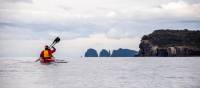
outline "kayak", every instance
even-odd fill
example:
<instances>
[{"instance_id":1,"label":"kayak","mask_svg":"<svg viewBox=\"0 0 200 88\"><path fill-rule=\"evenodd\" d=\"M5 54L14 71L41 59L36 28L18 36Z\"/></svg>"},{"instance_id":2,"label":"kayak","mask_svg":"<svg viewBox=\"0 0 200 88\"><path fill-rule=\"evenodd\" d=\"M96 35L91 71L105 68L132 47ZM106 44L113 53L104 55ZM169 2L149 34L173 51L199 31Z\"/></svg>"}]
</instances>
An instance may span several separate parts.
<instances>
[{"instance_id":1,"label":"kayak","mask_svg":"<svg viewBox=\"0 0 200 88\"><path fill-rule=\"evenodd\" d=\"M65 60L61 60L57 59L56 58L55 63L69 63Z\"/></svg>"},{"instance_id":2,"label":"kayak","mask_svg":"<svg viewBox=\"0 0 200 88\"><path fill-rule=\"evenodd\" d=\"M50 59L48 60L40 60L40 63L46 64L55 63L66 63L68 62L64 60L54 59L56 60Z\"/></svg>"},{"instance_id":3,"label":"kayak","mask_svg":"<svg viewBox=\"0 0 200 88\"><path fill-rule=\"evenodd\" d=\"M53 59L47 59L43 60L45 59L40 59L40 63L51 63L56 61Z\"/></svg>"}]
</instances>

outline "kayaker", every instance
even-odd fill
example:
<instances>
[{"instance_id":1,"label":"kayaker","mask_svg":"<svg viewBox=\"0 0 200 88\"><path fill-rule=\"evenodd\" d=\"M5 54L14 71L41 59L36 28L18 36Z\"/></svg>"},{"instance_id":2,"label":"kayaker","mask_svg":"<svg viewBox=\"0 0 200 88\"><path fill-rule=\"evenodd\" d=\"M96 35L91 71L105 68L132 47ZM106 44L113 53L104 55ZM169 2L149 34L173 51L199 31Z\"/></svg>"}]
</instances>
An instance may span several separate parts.
<instances>
[{"instance_id":1,"label":"kayaker","mask_svg":"<svg viewBox=\"0 0 200 88\"><path fill-rule=\"evenodd\" d=\"M36 62L39 61L42 63L45 63L54 62L55 60L52 54L56 51L56 48L52 46L53 50L52 51L48 45L46 45L45 48L46 49L42 51L40 55L40 58L36 60Z\"/></svg>"}]
</instances>

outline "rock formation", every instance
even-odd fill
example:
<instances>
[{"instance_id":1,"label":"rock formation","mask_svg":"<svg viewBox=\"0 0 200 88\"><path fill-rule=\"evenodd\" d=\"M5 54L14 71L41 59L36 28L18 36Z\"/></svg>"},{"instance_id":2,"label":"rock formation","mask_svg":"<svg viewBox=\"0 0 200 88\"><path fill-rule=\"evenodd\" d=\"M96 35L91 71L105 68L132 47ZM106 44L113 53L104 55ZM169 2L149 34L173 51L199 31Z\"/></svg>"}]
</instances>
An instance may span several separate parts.
<instances>
[{"instance_id":1,"label":"rock formation","mask_svg":"<svg viewBox=\"0 0 200 88\"><path fill-rule=\"evenodd\" d=\"M184 30L171 30L167 29L169 30L157 30L152 33L148 35L144 35L142 38L141 42L139 46L140 50L138 56L200 56L200 31L190 31L186 29Z\"/></svg>"},{"instance_id":2,"label":"rock formation","mask_svg":"<svg viewBox=\"0 0 200 88\"><path fill-rule=\"evenodd\" d=\"M102 49L99 54L99 57L133 57L139 54L138 53L138 52L134 50L127 49L123 49L121 48L117 50L113 50L112 54L110 53L110 49L108 52L106 49ZM91 48L87 50L85 54L85 57L98 57L98 54L96 50Z\"/></svg>"},{"instance_id":3,"label":"rock formation","mask_svg":"<svg viewBox=\"0 0 200 88\"><path fill-rule=\"evenodd\" d=\"M98 54L96 50L91 48L87 50L85 54L85 57L98 57Z\"/></svg>"},{"instance_id":4,"label":"rock formation","mask_svg":"<svg viewBox=\"0 0 200 88\"><path fill-rule=\"evenodd\" d=\"M110 57L110 51L108 51L104 49L103 48L100 52L99 57Z\"/></svg>"},{"instance_id":5,"label":"rock formation","mask_svg":"<svg viewBox=\"0 0 200 88\"><path fill-rule=\"evenodd\" d=\"M137 55L137 51L127 49L123 49L121 48L117 50L113 50L111 57L135 57L133 56Z\"/></svg>"}]
</instances>

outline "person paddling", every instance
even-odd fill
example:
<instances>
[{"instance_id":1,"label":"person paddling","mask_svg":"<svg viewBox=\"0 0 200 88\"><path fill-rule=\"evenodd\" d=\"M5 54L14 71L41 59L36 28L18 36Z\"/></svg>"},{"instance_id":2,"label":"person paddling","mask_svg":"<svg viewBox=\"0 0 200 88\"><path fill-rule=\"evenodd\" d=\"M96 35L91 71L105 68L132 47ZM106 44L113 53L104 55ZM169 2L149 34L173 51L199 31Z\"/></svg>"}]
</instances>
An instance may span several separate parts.
<instances>
[{"instance_id":1,"label":"person paddling","mask_svg":"<svg viewBox=\"0 0 200 88\"><path fill-rule=\"evenodd\" d=\"M34 62L41 61L39 62L43 63L55 62L55 59L52 54L56 51L56 47L55 49L54 45L60 42L60 38L58 37L56 37L52 44L50 46L46 45L45 44L45 49L41 52L40 56L41 57ZM54 48L53 49L52 51L50 47Z\"/></svg>"},{"instance_id":2,"label":"person paddling","mask_svg":"<svg viewBox=\"0 0 200 88\"><path fill-rule=\"evenodd\" d=\"M46 45L44 50L40 53L40 58L36 60L36 62L39 61L42 63L48 63L56 61L55 60L53 56L53 54L56 50L56 48L52 46L53 50L52 51L48 45Z\"/></svg>"}]
</instances>

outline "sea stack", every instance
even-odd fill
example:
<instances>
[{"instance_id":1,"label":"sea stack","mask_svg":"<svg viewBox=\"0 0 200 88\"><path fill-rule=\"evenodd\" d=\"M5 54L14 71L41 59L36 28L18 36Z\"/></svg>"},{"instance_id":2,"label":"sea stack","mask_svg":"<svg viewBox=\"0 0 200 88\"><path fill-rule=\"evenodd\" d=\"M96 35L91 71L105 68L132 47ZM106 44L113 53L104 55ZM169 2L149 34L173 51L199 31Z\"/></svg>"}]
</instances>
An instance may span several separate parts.
<instances>
[{"instance_id":1,"label":"sea stack","mask_svg":"<svg viewBox=\"0 0 200 88\"><path fill-rule=\"evenodd\" d=\"M133 56L137 55L137 51L132 50L128 49L124 49L120 48L117 50L113 50L112 55L111 53L111 57L135 57Z\"/></svg>"},{"instance_id":2,"label":"sea stack","mask_svg":"<svg viewBox=\"0 0 200 88\"><path fill-rule=\"evenodd\" d=\"M98 57L98 54L96 50L91 48L87 50L85 54L85 57Z\"/></svg>"},{"instance_id":3,"label":"sea stack","mask_svg":"<svg viewBox=\"0 0 200 88\"><path fill-rule=\"evenodd\" d=\"M110 49L108 52L106 49L102 49L100 52L99 57L110 57Z\"/></svg>"}]
</instances>

